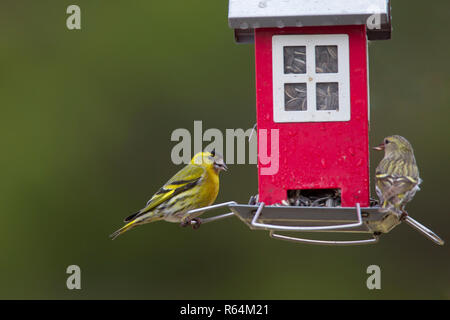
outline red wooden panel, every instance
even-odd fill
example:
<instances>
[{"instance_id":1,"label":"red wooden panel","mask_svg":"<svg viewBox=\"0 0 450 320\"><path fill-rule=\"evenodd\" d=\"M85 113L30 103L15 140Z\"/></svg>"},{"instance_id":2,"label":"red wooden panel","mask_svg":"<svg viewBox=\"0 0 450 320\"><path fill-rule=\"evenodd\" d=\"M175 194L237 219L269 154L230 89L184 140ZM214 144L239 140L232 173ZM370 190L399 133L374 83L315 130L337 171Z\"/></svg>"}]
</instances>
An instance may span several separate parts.
<instances>
[{"instance_id":1,"label":"red wooden panel","mask_svg":"<svg viewBox=\"0 0 450 320\"><path fill-rule=\"evenodd\" d=\"M255 35L257 117L257 130L268 129L270 142L270 129L279 129L279 169L277 173L270 175L264 175L261 171L266 165L260 161L262 157L258 157L259 192L260 200L268 204L276 203L287 198L287 189L320 189L339 188L342 192L342 206L353 206L358 202L363 206L369 206L369 189L368 105L367 60L367 43L365 25L354 26L306 27L276 29L274 28L256 29ZM284 34L349 34L351 121L342 122L273 123L272 44L272 36ZM258 134L258 149L261 150L260 138Z\"/></svg>"}]
</instances>

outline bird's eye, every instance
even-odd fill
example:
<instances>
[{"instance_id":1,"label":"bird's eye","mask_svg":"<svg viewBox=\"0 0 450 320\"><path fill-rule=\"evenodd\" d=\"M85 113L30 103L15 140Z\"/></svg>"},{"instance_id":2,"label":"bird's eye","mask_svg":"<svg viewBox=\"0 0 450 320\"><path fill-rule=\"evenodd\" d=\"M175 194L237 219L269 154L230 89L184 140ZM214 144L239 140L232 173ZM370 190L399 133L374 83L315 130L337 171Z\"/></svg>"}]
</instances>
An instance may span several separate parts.
<instances>
[{"instance_id":1,"label":"bird's eye","mask_svg":"<svg viewBox=\"0 0 450 320\"><path fill-rule=\"evenodd\" d=\"M389 144L390 142L391 141L386 139L385 142L385 144Z\"/></svg>"}]
</instances>

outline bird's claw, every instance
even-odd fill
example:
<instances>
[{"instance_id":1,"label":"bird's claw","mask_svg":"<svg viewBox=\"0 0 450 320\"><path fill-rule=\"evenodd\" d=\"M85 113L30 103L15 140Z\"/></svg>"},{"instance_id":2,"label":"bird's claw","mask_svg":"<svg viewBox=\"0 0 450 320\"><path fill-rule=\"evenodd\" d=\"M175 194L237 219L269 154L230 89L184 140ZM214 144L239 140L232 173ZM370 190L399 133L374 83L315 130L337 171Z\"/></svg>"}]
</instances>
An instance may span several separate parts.
<instances>
[{"instance_id":1,"label":"bird's claw","mask_svg":"<svg viewBox=\"0 0 450 320\"><path fill-rule=\"evenodd\" d=\"M191 224L191 221L188 219L184 220L180 223L181 228L182 227L186 227Z\"/></svg>"},{"instance_id":2,"label":"bird's claw","mask_svg":"<svg viewBox=\"0 0 450 320\"><path fill-rule=\"evenodd\" d=\"M202 222L203 221L199 218L195 218L191 219L186 219L180 223L181 228L182 227L185 227L191 225L193 229L194 230L198 229L200 226Z\"/></svg>"},{"instance_id":3,"label":"bird's claw","mask_svg":"<svg viewBox=\"0 0 450 320\"><path fill-rule=\"evenodd\" d=\"M194 231L195 230L199 228L202 222L203 221L199 218L195 218L191 220L191 224Z\"/></svg>"},{"instance_id":4,"label":"bird's claw","mask_svg":"<svg viewBox=\"0 0 450 320\"><path fill-rule=\"evenodd\" d=\"M404 221L408 215L409 214L405 211L402 211L402 212L399 218L399 221Z\"/></svg>"}]
</instances>

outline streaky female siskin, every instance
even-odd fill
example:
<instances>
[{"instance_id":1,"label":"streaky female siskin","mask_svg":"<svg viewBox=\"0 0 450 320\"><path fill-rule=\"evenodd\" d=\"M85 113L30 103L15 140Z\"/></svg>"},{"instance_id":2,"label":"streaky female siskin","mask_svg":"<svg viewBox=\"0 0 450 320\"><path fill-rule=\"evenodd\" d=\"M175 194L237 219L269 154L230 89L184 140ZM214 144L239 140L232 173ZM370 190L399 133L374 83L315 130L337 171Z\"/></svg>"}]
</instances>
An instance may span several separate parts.
<instances>
[{"instance_id":1,"label":"streaky female siskin","mask_svg":"<svg viewBox=\"0 0 450 320\"><path fill-rule=\"evenodd\" d=\"M419 172L414 155L413 149L410 143L403 137L398 135L394 135L385 138L382 144L373 148L377 150L384 150L385 154L378 166L376 170L376 191L381 204L381 210L387 212L391 212L396 214L400 220L407 216L405 209L406 204L412 200L416 192L420 190L419 185L422 181L419 176Z\"/></svg>"},{"instance_id":2,"label":"streaky female siskin","mask_svg":"<svg viewBox=\"0 0 450 320\"><path fill-rule=\"evenodd\" d=\"M109 236L113 239L125 232L136 226L160 220L164 220L170 222L181 223L182 227L188 225L191 221L195 220L194 228L198 228L201 222L197 217L203 213L199 212L192 214L186 213L191 210L211 205L215 200L219 191L219 172L228 169L222 157L214 151L208 152L199 152L192 158L191 162L182 169L176 174L162 187L153 195L144 208L124 219L127 224Z\"/></svg>"}]
</instances>

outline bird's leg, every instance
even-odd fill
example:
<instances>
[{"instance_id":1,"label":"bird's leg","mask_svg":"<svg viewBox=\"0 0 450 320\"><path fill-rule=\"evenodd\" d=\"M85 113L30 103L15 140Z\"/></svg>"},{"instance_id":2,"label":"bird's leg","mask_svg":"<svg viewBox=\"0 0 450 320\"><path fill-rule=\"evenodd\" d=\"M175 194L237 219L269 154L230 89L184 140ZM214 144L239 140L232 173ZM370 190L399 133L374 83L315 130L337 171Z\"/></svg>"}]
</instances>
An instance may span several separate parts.
<instances>
[{"instance_id":1,"label":"bird's leg","mask_svg":"<svg viewBox=\"0 0 450 320\"><path fill-rule=\"evenodd\" d=\"M190 220L190 222L192 226L193 230L195 230L199 228L202 222L202 219L198 218L194 218Z\"/></svg>"},{"instance_id":2,"label":"bird's leg","mask_svg":"<svg viewBox=\"0 0 450 320\"><path fill-rule=\"evenodd\" d=\"M401 214L399 218L399 221L404 221L408 215L408 214L405 210L401 209Z\"/></svg>"},{"instance_id":3,"label":"bird's leg","mask_svg":"<svg viewBox=\"0 0 450 320\"><path fill-rule=\"evenodd\" d=\"M184 218L180 224L181 227L185 227L191 225L194 230L198 229L200 226L202 222L203 221L199 218L192 218L194 219Z\"/></svg>"},{"instance_id":4,"label":"bird's leg","mask_svg":"<svg viewBox=\"0 0 450 320\"><path fill-rule=\"evenodd\" d=\"M191 220L189 219L183 219L181 223L180 224L181 227L185 227L190 225L191 224Z\"/></svg>"}]
</instances>

